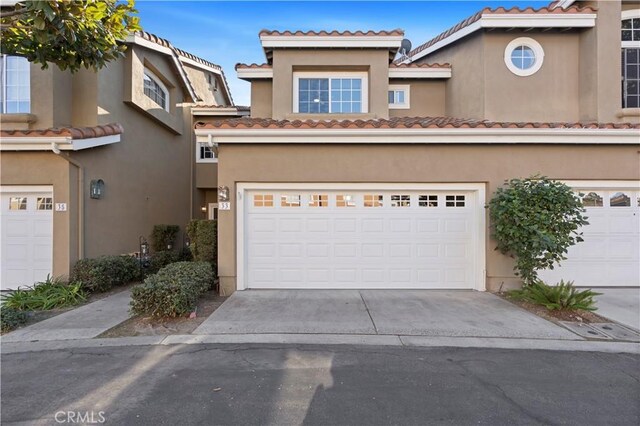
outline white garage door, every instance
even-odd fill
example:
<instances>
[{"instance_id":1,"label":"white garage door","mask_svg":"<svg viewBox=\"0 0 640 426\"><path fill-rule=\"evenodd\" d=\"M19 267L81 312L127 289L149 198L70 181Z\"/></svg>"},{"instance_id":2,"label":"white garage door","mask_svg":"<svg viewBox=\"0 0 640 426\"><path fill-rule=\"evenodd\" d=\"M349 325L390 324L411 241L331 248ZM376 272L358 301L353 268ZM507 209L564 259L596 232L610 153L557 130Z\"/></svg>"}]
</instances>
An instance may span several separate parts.
<instances>
[{"instance_id":1,"label":"white garage door","mask_svg":"<svg viewBox=\"0 0 640 426\"><path fill-rule=\"evenodd\" d=\"M482 211L478 206L476 191L448 190L361 189L356 190L334 188L330 190L247 190L244 194L244 253L238 257L244 257L244 276L239 288L390 288L401 289L416 288L483 289L481 259L479 251L483 251L479 229Z\"/></svg>"},{"instance_id":2,"label":"white garage door","mask_svg":"<svg viewBox=\"0 0 640 426\"><path fill-rule=\"evenodd\" d=\"M594 189L586 187L578 190L584 195L583 199L589 224L582 229L584 242L579 243L569 249L566 260L557 269L541 272L540 277L550 283L556 283L561 279L573 281L576 286L640 286L640 191L623 188ZM635 184L636 189L640 184Z\"/></svg>"},{"instance_id":3,"label":"white garage door","mask_svg":"<svg viewBox=\"0 0 640 426\"><path fill-rule=\"evenodd\" d=\"M0 289L5 290L33 284L34 282L44 280L52 270L52 240L53 196L51 190L47 190L35 192L22 190L15 188L4 186L1 189L1 239Z\"/></svg>"}]
</instances>

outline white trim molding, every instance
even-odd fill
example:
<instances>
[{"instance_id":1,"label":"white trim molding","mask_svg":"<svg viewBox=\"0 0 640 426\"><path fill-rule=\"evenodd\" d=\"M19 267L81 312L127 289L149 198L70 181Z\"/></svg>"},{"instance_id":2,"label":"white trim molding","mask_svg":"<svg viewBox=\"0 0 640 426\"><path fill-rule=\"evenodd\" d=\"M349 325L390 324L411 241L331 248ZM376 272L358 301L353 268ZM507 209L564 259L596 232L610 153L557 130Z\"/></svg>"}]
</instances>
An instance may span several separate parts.
<instances>
[{"instance_id":1,"label":"white trim molding","mask_svg":"<svg viewBox=\"0 0 640 426\"><path fill-rule=\"evenodd\" d=\"M638 136L638 129L613 129L513 128L485 129L463 128L458 129L444 128L424 128L386 129L364 128L346 129L342 128L316 129L281 129L250 128L246 129L195 129L197 141L207 142L210 134L214 143L289 143L312 144L356 143L399 144L437 144L448 143L471 144L568 144L575 145L602 144L635 145L640 147Z\"/></svg>"},{"instance_id":2,"label":"white trim molding","mask_svg":"<svg viewBox=\"0 0 640 426\"><path fill-rule=\"evenodd\" d=\"M236 70L237 78L246 80L257 79L273 79L273 68L241 68Z\"/></svg>"},{"instance_id":3,"label":"white trim molding","mask_svg":"<svg viewBox=\"0 0 640 426\"><path fill-rule=\"evenodd\" d=\"M53 185L0 185L0 193L15 193L28 192L32 193L49 192L53 193Z\"/></svg>"},{"instance_id":4,"label":"white trim molding","mask_svg":"<svg viewBox=\"0 0 640 426\"><path fill-rule=\"evenodd\" d=\"M529 37L520 37L509 42L504 51L504 59L506 67L514 74L523 77L530 76L539 71L543 64L544 60L544 50L539 42ZM512 55L515 49L522 46L530 48L534 53L534 63L528 68L520 68L515 65L512 60Z\"/></svg>"},{"instance_id":5,"label":"white trim molding","mask_svg":"<svg viewBox=\"0 0 640 426\"><path fill-rule=\"evenodd\" d=\"M416 79L433 78L431 79L450 78L452 75L452 69L449 67L440 67L436 68L389 68L389 79Z\"/></svg>"},{"instance_id":6,"label":"white trim molding","mask_svg":"<svg viewBox=\"0 0 640 426\"><path fill-rule=\"evenodd\" d=\"M267 49L270 48L378 48L399 49L404 36L400 35L376 36L350 36L346 35L336 36L298 36L276 35L260 35L260 40L263 48Z\"/></svg>"},{"instance_id":7,"label":"white trim molding","mask_svg":"<svg viewBox=\"0 0 640 426\"><path fill-rule=\"evenodd\" d=\"M408 63L413 62L463 38L472 33L484 28L520 28L524 29L533 28L587 28L594 27L597 16L595 13L557 14L559 15L545 14L483 14L479 20L470 25L463 28L411 57L406 58L403 62Z\"/></svg>"},{"instance_id":8,"label":"white trim molding","mask_svg":"<svg viewBox=\"0 0 640 426\"><path fill-rule=\"evenodd\" d=\"M121 141L121 134L113 135L94 138L80 139L75 140L70 137L4 137L0 138L0 151L50 151L54 148L63 151L77 151L95 147L117 143Z\"/></svg>"},{"instance_id":9,"label":"white trim molding","mask_svg":"<svg viewBox=\"0 0 640 426\"><path fill-rule=\"evenodd\" d=\"M251 111L245 110L239 110L233 107L225 108L214 107L210 108L206 107L193 107L190 109L192 117L193 116L249 116Z\"/></svg>"},{"instance_id":10,"label":"white trim molding","mask_svg":"<svg viewBox=\"0 0 640 426\"><path fill-rule=\"evenodd\" d=\"M572 188L577 189L619 189L640 190L640 180L560 180L564 183Z\"/></svg>"},{"instance_id":11,"label":"white trim molding","mask_svg":"<svg viewBox=\"0 0 640 426\"><path fill-rule=\"evenodd\" d=\"M621 20L640 18L640 9L633 9L629 10L625 10L621 12Z\"/></svg>"},{"instance_id":12,"label":"white trim molding","mask_svg":"<svg viewBox=\"0 0 640 426\"><path fill-rule=\"evenodd\" d=\"M475 217L476 225L474 236L474 289L480 291L486 291L486 238L487 232L486 207L486 184L482 183L373 183L369 182L347 183L298 182L284 183L251 182L251 183L236 183L236 227L235 231L236 247L236 290L246 290L246 262L247 256L245 244L246 225L245 204L247 200L246 193L251 190L391 190L400 189L410 191L418 190L461 191L474 192L476 196L476 213Z\"/></svg>"}]
</instances>

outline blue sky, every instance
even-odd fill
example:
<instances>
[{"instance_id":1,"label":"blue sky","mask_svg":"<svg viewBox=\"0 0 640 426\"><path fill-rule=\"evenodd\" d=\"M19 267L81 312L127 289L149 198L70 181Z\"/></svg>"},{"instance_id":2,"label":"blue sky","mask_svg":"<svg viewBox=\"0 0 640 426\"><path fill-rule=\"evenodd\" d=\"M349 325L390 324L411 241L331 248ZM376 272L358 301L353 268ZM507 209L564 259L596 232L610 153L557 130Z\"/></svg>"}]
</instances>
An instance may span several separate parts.
<instances>
[{"instance_id":1,"label":"blue sky","mask_svg":"<svg viewBox=\"0 0 640 426\"><path fill-rule=\"evenodd\" d=\"M402 28L415 47L485 7L546 6L550 1L411 1L407 2L393 1L281 1L157 1L137 0L136 4L143 29L170 40L173 45L222 66L228 79L235 102L240 105L249 105L250 89L249 83L237 79L234 70L235 63L265 63L265 58L258 39L258 33L261 29L290 30L376 30Z\"/></svg>"}]
</instances>

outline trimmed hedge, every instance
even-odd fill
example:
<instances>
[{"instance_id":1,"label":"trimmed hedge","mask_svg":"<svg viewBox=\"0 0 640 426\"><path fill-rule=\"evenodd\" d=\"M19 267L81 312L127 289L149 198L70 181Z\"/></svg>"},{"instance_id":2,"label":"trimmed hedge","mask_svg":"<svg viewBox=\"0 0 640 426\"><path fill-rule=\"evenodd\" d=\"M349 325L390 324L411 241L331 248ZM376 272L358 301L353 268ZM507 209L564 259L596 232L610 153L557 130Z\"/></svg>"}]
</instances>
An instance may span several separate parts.
<instances>
[{"instance_id":1,"label":"trimmed hedge","mask_svg":"<svg viewBox=\"0 0 640 426\"><path fill-rule=\"evenodd\" d=\"M3 304L0 308L0 331L4 333L12 330L25 323L27 319L26 313L10 307Z\"/></svg>"},{"instance_id":2,"label":"trimmed hedge","mask_svg":"<svg viewBox=\"0 0 640 426\"><path fill-rule=\"evenodd\" d=\"M132 313L138 315L148 315L158 317L175 317L187 314L193 311L200 296L211 288L214 280L214 275L211 264L207 262L175 262L161 269L157 274L147 277L143 284L133 287L130 305Z\"/></svg>"},{"instance_id":3,"label":"trimmed hedge","mask_svg":"<svg viewBox=\"0 0 640 426\"><path fill-rule=\"evenodd\" d=\"M149 267L145 271L146 276L157 273L159 270L172 263L178 262L180 259L180 253L173 251L161 251L153 254L149 259Z\"/></svg>"},{"instance_id":4,"label":"trimmed hedge","mask_svg":"<svg viewBox=\"0 0 640 426\"><path fill-rule=\"evenodd\" d=\"M154 225L151 236L152 243L152 247L155 252L160 252L170 250L168 247L169 245L173 246L177 234L180 228L176 225L171 225L161 224L159 225Z\"/></svg>"},{"instance_id":5,"label":"trimmed hedge","mask_svg":"<svg viewBox=\"0 0 640 426\"><path fill-rule=\"evenodd\" d=\"M191 242L190 248L193 255L194 260L210 262L213 266L215 272L217 269L217 221L213 220L192 220L187 227L187 232Z\"/></svg>"},{"instance_id":6,"label":"trimmed hedge","mask_svg":"<svg viewBox=\"0 0 640 426\"><path fill-rule=\"evenodd\" d=\"M102 292L107 291L116 286L126 284L140 278L140 269L138 260L134 257L125 255L121 256L103 256L96 258L79 260L74 266L70 275L69 282L81 282L84 289L90 292Z\"/></svg>"}]
</instances>

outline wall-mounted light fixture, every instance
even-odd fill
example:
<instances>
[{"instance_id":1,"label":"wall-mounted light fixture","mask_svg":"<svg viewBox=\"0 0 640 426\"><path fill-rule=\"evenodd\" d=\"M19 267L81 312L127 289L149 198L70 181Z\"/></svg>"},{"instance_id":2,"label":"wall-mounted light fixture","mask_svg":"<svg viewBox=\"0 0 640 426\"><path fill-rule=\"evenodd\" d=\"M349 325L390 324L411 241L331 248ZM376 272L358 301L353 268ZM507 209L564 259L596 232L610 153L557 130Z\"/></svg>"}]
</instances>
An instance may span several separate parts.
<instances>
[{"instance_id":1,"label":"wall-mounted light fixture","mask_svg":"<svg viewBox=\"0 0 640 426\"><path fill-rule=\"evenodd\" d=\"M95 199L101 199L104 193L104 182L101 178L96 180L91 180L90 185L90 198Z\"/></svg>"},{"instance_id":2,"label":"wall-mounted light fixture","mask_svg":"<svg viewBox=\"0 0 640 426\"><path fill-rule=\"evenodd\" d=\"M205 213L207 212L207 208L206 206L202 206L201 209L201 211Z\"/></svg>"},{"instance_id":3,"label":"wall-mounted light fixture","mask_svg":"<svg viewBox=\"0 0 640 426\"><path fill-rule=\"evenodd\" d=\"M218 189L218 201L221 202L228 202L229 200L229 188L226 186L219 186Z\"/></svg>"}]
</instances>

